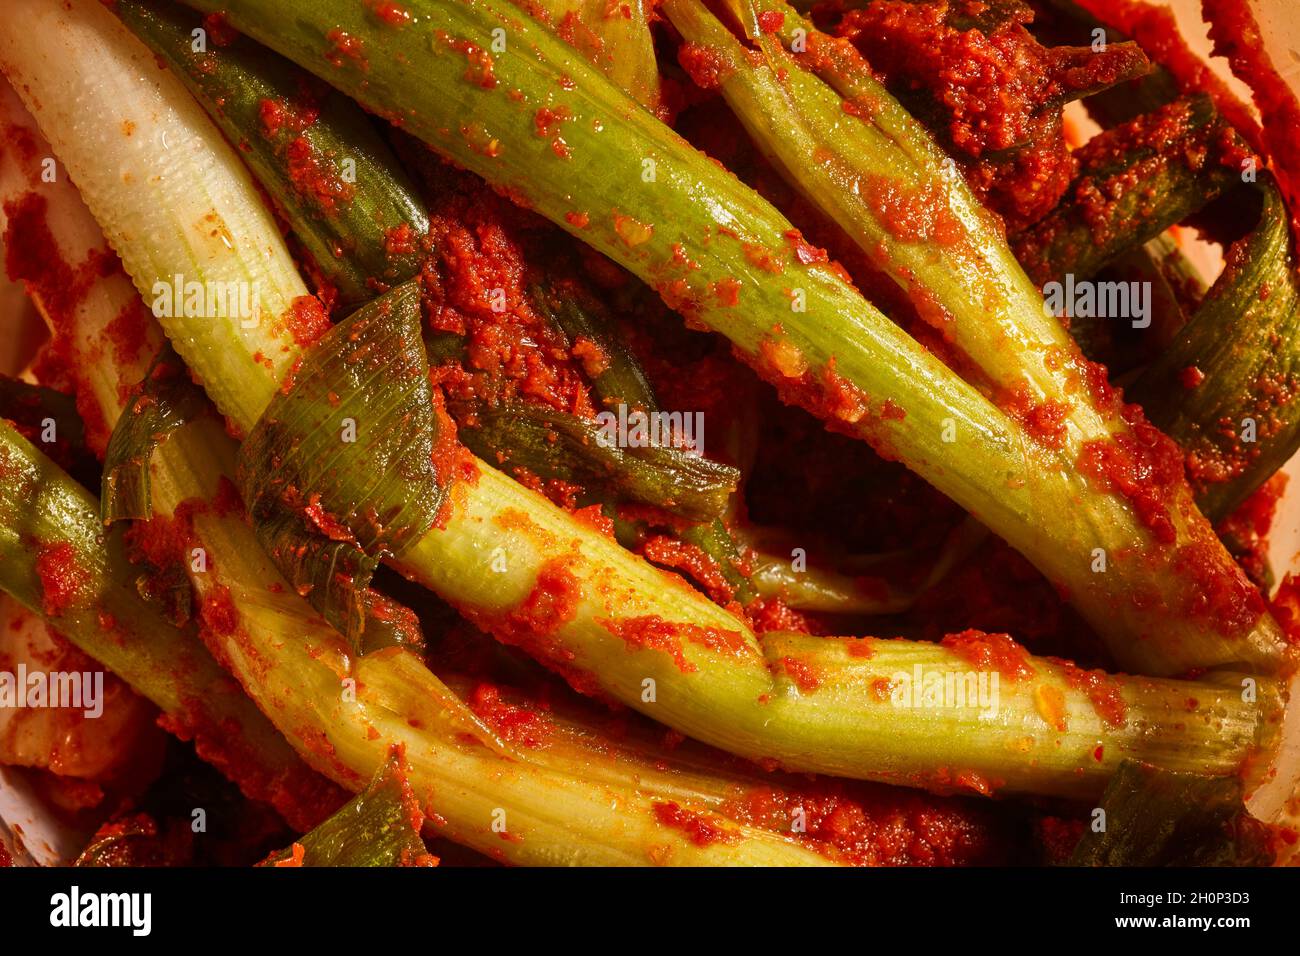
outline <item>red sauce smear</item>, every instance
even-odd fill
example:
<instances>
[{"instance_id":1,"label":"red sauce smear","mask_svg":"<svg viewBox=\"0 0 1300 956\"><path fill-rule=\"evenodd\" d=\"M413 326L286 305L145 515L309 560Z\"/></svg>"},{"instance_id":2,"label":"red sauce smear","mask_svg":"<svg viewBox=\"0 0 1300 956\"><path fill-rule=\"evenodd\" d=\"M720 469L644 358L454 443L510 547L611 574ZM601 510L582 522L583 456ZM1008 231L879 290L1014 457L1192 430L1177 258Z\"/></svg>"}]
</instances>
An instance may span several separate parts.
<instances>
[{"instance_id":1,"label":"red sauce smear","mask_svg":"<svg viewBox=\"0 0 1300 956\"><path fill-rule=\"evenodd\" d=\"M1063 677L1070 686L1084 693L1101 719L1112 727L1123 727L1128 706L1123 698L1121 685L1116 677L1101 670L1085 670L1068 661L1054 660L1064 671Z\"/></svg>"},{"instance_id":2,"label":"red sauce smear","mask_svg":"<svg viewBox=\"0 0 1300 956\"><path fill-rule=\"evenodd\" d=\"M663 535L650 536L642 548L643 557L655 564L682 572L698 583L715 603L725 606L732 600L734 592L716 561L698 546L686 543L674 537Z\"/></svg>"},{"instance_id":3,"label":"red sauce smear","mask_svg":"<svg viewBox=\"0 0 1300 956\"><path fill-rule=\"evenodd\" d=\"M400 28L405 26L412 22L413 16L407 8L391 0L373 0L373 11L376 17L387 25Z\"/></svg>"},{"instance_id":4,"label":"red sauce smear","mask_svg":"<svg viewBox=\"0 0 1300 956\"><path fill-rule=\"evenodd\" d=\"M289 311L285 314L284 321L296 344L303 348L307 348L316 343L331 327L327 313L320 300L313 296L307 295L297 297L292 301Z\"/></svg>"},{"instance_id":5,"label":"red sauce smear","mask_svg":"<svg viewBox=\"0 0 1300 956\"><path fill-rule=\"evenodd\" d=\"M221 47L231 46L240 36L240 32L228 23L227 16L224 12L217 12L206 15L203 20L204 27L214 46Z\"/></svg>"},{"instance_id":6,"label":"red sauce smear","mask_svg":"<svg viewBox=\"0 0 1300 956\"><path fill-rule=\"evenodd\" d=\"M500 404L520 399L590 419L596 414L579 360L573 356L569 344L535 309L529 294L529 260L535 239L527 229L530 220L479 182L457 177L432 211L428 242L432 250L421 271L428 325L437 331L454 333L469 339L461 357L433 368L433 381L441 386L458 421L468 428L475 423L459 413L458 402ZM551 291L558 297L568 293L562 280Z\"/></svg>"},{"instance_id":7,"label":"red sauce smear","mask_svg":"<svg viewBox=\"0 0 1300 956\"><path fill-rule=\"evenodd\" d=\"M982 670L993 670L1012 681L1029 679L1037 673L1035 668L1031 665L1028 651L1005 633L988 633L973 629L943 637L940 644Z\"/></svg>"},{"instance_id":8,"label":"red sauce smear","mask_svg":"<svg viewBox=\"0 0 1300 956\"><path fill-rule=\"evenodd\" d=\"M326 53L326 58L335 68L342 68L347 62L355 65L363 72L368 72L370 67L365 52L364 42L361 38L355 37L343 30L336 28L329 31L325 36L331 45Z\"/></svg>"},{"instance_id":9,"label":"red sauce smear","mask_svg":"<svg viewBox=\"0 0 1300 956\"><path fill-rule=\"evenodd\" d=\"M108 248L92 251L84 262L74 268L65 260L47 221L48 205L45 197L34 191L3 204L8 223L4 237L5 269L10 279L24 284L29 294L37 300L54 329L53 345L43 354L36 371L42 383L62 391L75 393L78 413L82 418L88 445L101 456L111 432L77 358L76 339L76 312L96 282L122 270L117 258Z\"/></svg>"},{"instance_id":10,"label":"red sauce smear","mask_svg":"<svg viewBox=\"0 0 1300 956\"><path fill-rule=\"evenodd\" d=\"M1144 421L1132 422L1132 433L1119 433L1105 439L1094 439L1085 443L1076 464L1080 472L1092 479L1103 490L1119 494L1129 501L1143 525L1150 529L1158 542L1171 545L1178 537L1170 515L1175 498L1184 485L1183 456L1177 445L1157 429Z\"/></svg>"},{"instance_id":11,"label":"red sauce smear","mask_svg":"<svg viewBox=\"0 0 1300 956\"><path fill-rule=\"evenodd\" d=\"M780 666L790 677L802 693L814 693L822 684L822 675L820 669L805 660L790 656L783 656L780 661Z\"/></svg>"},{"instance_id":12,"label":"red sauce smear","mask_svg":"<svg viewBox=\"0 0 1300 956\"><path fill-rule=\"evenodd\" d=\"M863 197L883 227L892 235L905 242L929 242L944 248L960 243L964 235L964 228L952 213L948 201L946 185L940 182L929 182L916 189L888 176L869 175L862 184Z\"/></svg>"},{"instance_id":13,"label":"red sauce smear","mask_svg":"<svg viewBox=\"0 0 1300 956\"><path fill-rule=\"evenodd\" d=\"M510 703L502 699L500 688L490 683L482 682L476 685L469 698L470 709L504 740L530 748L541 748L548 745L554 728L546 716L530 708Z\"/></svg>"},{"instance_id":14,"label":"red sauce smear","mask_svg":"<svg viewBox=\"0 0 1300 956\"><path fill-rule=\"evenodd\" d=\"M713 48L688 42L680 45L677 54L678 62L696 85L702 89L709 90L720 87L735 71L721 53Z\"/></svg>"},{"instance_id":15,"label":"red sauce smear","mask_svg":"<svg viewBox=\"0 0 1300 956\"><path fill-rule=\"evenodd\" d=\"M1257 107L1267 121L1263 124L1262 139L1274 166L1274 171L1285 195L1292 215L1292 235L1300 233L1300 104L1291 88L1283 79L1265 49L1260 29L1249 3L1242 0L1202 0L1202 8L1210 26L1209 37L1214 42L1213 53L1227 58L1235 75L1251 88Z\"/></svg>"},{"instance_id":16,"label":"red sauce smear","mask_svg":"<svg viewBox=\"0 0 1300 956\"><path fill-rule=\"evenodd\" d=\"M654 815L661 825L684 831L693 843L701 847L719 843L737 843L741 837L739 833L719 825L708 815L685 809L674 801L654 804Z\"/></svg>"},{"instance_id":17,"label":"red sauce smear","mask_svg":"<svg viewBox=\"0 0 1300 956\"><path fill-rule=\"evenodd\" d=\"M444 31L438 30L434 36L452 51L460 53L465 56L468 64L464 75L465 79L485 89L494 89L498 83L494 73L494 61L490 54L470 40L452 37Z\"/></svg>"},{"instance_id":18,"label":"red sauce smear","mask_svg":"<svg viewBox=\"0 0 1300 956\"><path fill-rule=\"evenodd\" d=\"M1000 817L985 804L963 799L936 796L895 787L819 780L788 789L765 786L753 787L723 805L722 812L741 823L791 834L795 839L829 858L858 866L947 866L998 862L1014 843ZM802 830L791 831L794 820L802 822Z\"/></svg>"},{"instance_id":19,"label":"red sauce smear","mask_svg":"<svg viewBox=\"0 0 1300 956\"><path fill-rule=\"evenodd\" d=\"M490 633L503 643L518 647L560 675L578 692L590 696L601 696L599 683L593 675L582 670L574 664L576 656L554 633L574 618L582 595L582 584L572 572L573 557L552 558L544 564L539 572L532 590L515 610L504 613L494 613L461 606L462 613L481 628Z\"/></svg>"},{"instance_id":20,"label":"red sauce smear","mask_svg":"<svg viewBox=\"0 0 1300 956\"><path fill-rule=\"evenodd\" d=\"M667 654L682 673L692 673L698 670L697 666L686 658L683 645L688 642L737 659L756 658L757 652L744 638L741 632L720 628L666 621L655 615L610 620L599 621L604 628L627 643L629 650L651 649Z\"/></svg>"},{"instance_id":21,"label":"red sauce smear","mask_svg":"<svg viewBox=\"0 0 1300 956\"><path fill-rule=\"evenodd\" d=\"M320 155L307 137L299 135L286 146L287 172L297 192L327 216L335 214L341 206L349 204L355 196L356 185L344 181L329 162Z\"/></svg>"},{"instance_id":22,"label":"red sauce smear","mask_svg":"<svg viewBox=\"0 0 1300 956\"><path fill-rule=\"evenodd\" d=\"M1069 404L1053 399L1037 401L1026 385L1013 390L1000 404L1007 414L1022 425L1028 434L1039 444L1048 449L1058 450L1062 448L1068 435L1066 422L1071 410Z\"/></svg>"},{"instance_id":23,"label":"red sauce smear","mask_svg":"<svg viewBox=\"0 0 1300 956\"><path fill-rule=\"evenodd\" d=\"M61 542L56 544L41 546L35 563L35 572L41 584L44 614L51 617L59 617L76 602L81 585L87 573L77 565L75 551L70 543Z\"/></svg>"}]
</instances>

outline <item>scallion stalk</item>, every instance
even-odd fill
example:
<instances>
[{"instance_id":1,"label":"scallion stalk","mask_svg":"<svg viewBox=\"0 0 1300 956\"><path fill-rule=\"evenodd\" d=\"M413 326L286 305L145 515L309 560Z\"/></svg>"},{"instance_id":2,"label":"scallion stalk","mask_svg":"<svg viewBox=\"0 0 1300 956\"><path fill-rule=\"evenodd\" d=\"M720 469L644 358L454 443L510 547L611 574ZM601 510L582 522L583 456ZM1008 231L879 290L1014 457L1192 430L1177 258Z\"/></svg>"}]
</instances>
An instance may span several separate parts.
<instances>
[{"instance_id":1,"label":"scallion stalk","mask_svg":"<svg viewBox=\"0 0 1300 956\"><path fill-rule=\"evenodd\" d=\"M1241 181L1242 170L1228 166L1223 159L1229 149L1247 155L1245 144L1219 117L1208 95L1184 98L1100 134L1076 151L1080 171L1057 207L1043 219L1015 237L1013 249L1030 274L1040 284L1063 281L1068 273L1076 280L1089 280L1126 250L1153 239L1170 226L1180 222Z\"/></svg>"},{"instance_id":2,"label":"scallion stalk","mask_svg":"<svg viewBox=\"0 0 1300 956\"><path fill-rule=\"evenodd\" d=\"M25 1L7 6L5 27L0 32L0 65L68 170L139 291L191 369L204 369L205 384L220 410L237 422L254 422L291 365L299 340L324 321L319 304L310 298L266 205L246 201L255 188L243 162L174 75L160 68L151 52L100 4L52 5ZM240 381L242 364L255 352L273 374L254 381ZM95 69L49 69L50 63L76 64L89 49L100 51Z\"/></svg>"},{"instance_id":3,"label":"scallion stalk","mask_svg":"<svg viewBox=\"0 0 1300 956\"><path fill-rule=\"evenodd\" d=\"M539 19L577 49L615 84L651 112L656 112L661 102L660 79L650 27L652 5L642 0L629 0L625 3L611 4L605 0L535 0L535 8L543 12Z\"/></svg>"},{"instance_id":4,"label":"scallion stalk","mask_svg":"<svg viewBox=\"0 0 1300 956\"><path fill-rule=\"evenodd\" d=\"M473 423L462 426L458 434L465 445L485 460L493 461L505 471L521 467L540 477L570 481L616 499L655 506L691 521L710 521L722 515L738 483L738 471L693 452L649 441L643 446L620 447L616 439L596 423L537 405L521 403L475 410Z\"/></svg>"}]
</instances>

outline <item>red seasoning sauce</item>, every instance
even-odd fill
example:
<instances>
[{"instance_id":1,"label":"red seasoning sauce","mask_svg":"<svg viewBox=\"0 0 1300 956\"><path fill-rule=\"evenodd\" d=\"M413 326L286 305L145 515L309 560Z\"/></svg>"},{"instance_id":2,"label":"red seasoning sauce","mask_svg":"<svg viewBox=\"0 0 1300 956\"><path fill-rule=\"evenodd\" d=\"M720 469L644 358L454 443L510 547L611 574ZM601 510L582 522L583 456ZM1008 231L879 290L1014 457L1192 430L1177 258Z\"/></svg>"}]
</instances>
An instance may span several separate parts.
<instances>
[{"instance_id":1,"label":"red seasoning sauce","mask_svg":"<svg viewBox=\"0 0 1300 956\"><path fill-rule=\"evenodd\" d=\"M680 45L677 54L678 62L691 78L694 83L702 89L709 90L721 86L735 70L717 50L703 45L688 42Z\"/></svg>"},{"instance_id":2,"label":"red seasoning sauce","mask_svg":"<svg viewBox=\"0 0 1300 956\"><path fill-rule=\"evenodd\" d=\"M1124 726L1127 708L1122 692L1122 685L1117 677L1100 670L1085 670L1068 661L1054 660L1063 670L1063 677L1069 685L1086 696L1101 719L1112 727L1119 728Z\"/></svg>"},{"instance_id":3,"label":"red seasoning sauce","mask_svg":"<svg viewBox=\"0 0 1300 956\"><path fill-rule=\"evenodd\" d=\"M578 692L590 696L601 696L599 683L595 676L574 665L576 656L554 633L575 617L582 597L582 585L571 569L575 559L566 556L548 560L539 572L532 590L515 609L507 612L489 612L461 606L462 613L481 628L506 644L518 647L561 676Z\"/></svg>"},{"instance_id":4,"label":"red seasoning sauce","mask_svg":"<svg viewBox=\"0 0 1300 956\"><path fill-rule=\"evenodd\" d=\"M815 692L823 683L823 673L817 666L801 658L790 656L786 656L781 659L781 667L790 677L802 693L809 694Z\"/></svg>"},{"instance_id":5,"label":"red seasoning sauce","mask_svg":"<svg viewBox=\"0 0 1300 956\"><path fill-rule=\"evenodd\" d=\"M1010 681L1019 681L1031 678L1037 673L1031 663L1028 651L1017 643L1007 634L992 634L976 630L968 630L942 638L941 645L982 670L995 671Z\"/></svg>"},{"instance_id":6,"label":"red seasoning sauce","mask_svg":"<svg viewBox=\"0 0 1300 956\"><path fill-rule=\"evenodd\" d=\"M1241 0L1201 0L1205 16L1211 25L1209 35L1214 44L1214 53L1228 58L1234 74L1252 89L1257 107L1266 121L1263 125L1261 137L1273 164L1273 168L1291 211L1293 235L1300 234L1300 103L1264 48L1264 41L1250 4Z\"/></svg>"},{"instance_id":7,"label":"red seasoning sauce","mask_svg":"<svg viewBox=\"0 0 1300 956\"><path fill-rule=\"evenodd\" d=\"M1100 490L1121 495L1132 505L1139 519L1161 544L1171 544L1178 539L1170 510L1185 485L1182 451L1157 429L1143 421L1135 421L1131 433L1119 433L1105 439L1094 439L1085 443L1076 464L1079 471L1090 478Z\"/></svg>"},{"instance_id":8,"label":"red seasoning sauce","mask_svg":"<svg viewBox=\"0 0 1300 956\"><path fill-rule=\"evenodd\" d=\"M391 0L371 0L373 13L382 23L397 28L403 27L411 23L413 19L412 13L404 6Z\"/></svg>"},{"instance_id":9,"label":"red seasoning sauce","mask_svg":"<svg viewBox=\"0 0 1300 956\"><path fill-rule=\"evenodd\" d=\"M87 577L87 572L78 566L74 549L70 543L62 542L52 545L43 545L39 549L34 569L41 585L43 609L48 617L59 617L69 608L75 605L81 588Z\"/></svg>"},{"instance_id":10,"label":"red seasoning sauce","mask_svg":"<svg viewBox=\"0 0 1300 956\"><path fill-rule=\"evenodd\" d=\"M715 603L725 606L733 599L734 592L716 561L699 547L665 535L653 535L647 539L641 550L642 555L654 564L678 571L698 583Z\"/></svg>"},{"instance_id":11,"label":"red seasoning sauce","mask_svg":"<svg viewBox=\"0 0 1300 956\"><path fill-rule=\"evenodd\" d=\"M684 654L687 642L738 659L753 657L757 652L745 641L743 633L720 628L666 621L659 616L652 615L614 620L603 620L599 622L606 630L623 640L631 651L654 650L668 655L681 673L695 673L699 668Z\"/></svg>"},{"instance_id":12,"label":"red seasoning sauce","mask_svg":"<svg viewBox=\"0 0 1300 956\"><path fill-rule=\"evenodd\" d=\"M703 847L720 843L729 844L738 842L742 837L739 832L721 825L716 816L685 809L673 801L654 804L654 815L660 824L686 833L694 845Z\"/></svg>"},{"instance_id":13,"label":"red seasoning sauce","mask_svg":"<svg viewBox=\"0 0 1300 956\"><path fill-rule=\"evenodd\" d=\"M766 786L752 787L723 806L726 815L743 823L793 835L795 839L835 860L858 866L954 866L1005 861L1011 836L995 811L988 805L878 785L819 780L787 789Z\"/></svg>"},{"instance_id":14,"label":"red seasoning sauce","mask_svg":"<svg viewBox=\"0 0 1300 956\"><path fill-rule=\"evenodd\" d=\"M472 711L503 739L511 743L535 749L547 746L554 729L548 717L535 709L506 701L502 696L500 688L491 683L480 682L474 688L469 698L469 704Z\"/></svg>"}]
</instances>

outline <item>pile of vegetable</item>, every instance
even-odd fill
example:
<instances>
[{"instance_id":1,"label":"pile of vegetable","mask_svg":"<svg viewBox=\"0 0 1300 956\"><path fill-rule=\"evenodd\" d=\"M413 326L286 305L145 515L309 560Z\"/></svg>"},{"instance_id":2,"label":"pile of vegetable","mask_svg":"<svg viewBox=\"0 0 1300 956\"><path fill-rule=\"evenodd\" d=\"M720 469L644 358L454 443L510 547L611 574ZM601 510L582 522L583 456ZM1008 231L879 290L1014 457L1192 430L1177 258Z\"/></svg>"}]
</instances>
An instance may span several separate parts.
<instances>
[{"instance_id":1,"label":"pile of vegetable","mask_svg":"<svg viewBox=\"0 0 1300 956\"><path fill-rule=\"evenodd\" d=\"M25 284L52 336L28 371L0 388L0 579L5 613L104 666L252 802L271 805L291 830L242 841L269 865L427 865L451 842L512 864L711 865L1270 862L1296 839L1283 814L1298 772L1289 701L1297 618L1261 555L1284 464L1300 447L1300 288L1287 198L1259 132L1103 9L1016 0L664 0L659 5L499 0L10 0L0 23L1 202L7 273ZM80 862L187 860L153 813L108 821ZM159 768L79 774L148 809ZM1224 249L1223 273L1207 285L1179 241L1194 233ZM105 747L141 752L164 744L137 713ZM1120 316L1086 306L1075 292L1124 289L1135 296ZM0 749L0 762L59 769Z\"/></svg>"}]
</instances>

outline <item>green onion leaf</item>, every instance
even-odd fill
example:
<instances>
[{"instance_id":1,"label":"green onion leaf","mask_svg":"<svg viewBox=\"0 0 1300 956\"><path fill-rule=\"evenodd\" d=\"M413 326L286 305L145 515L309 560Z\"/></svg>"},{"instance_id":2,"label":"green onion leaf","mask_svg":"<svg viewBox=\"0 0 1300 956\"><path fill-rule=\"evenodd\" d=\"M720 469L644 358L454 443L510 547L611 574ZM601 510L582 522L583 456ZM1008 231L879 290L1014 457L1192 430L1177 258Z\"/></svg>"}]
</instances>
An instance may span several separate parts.
<instances>
[{"instance_id":1,"label":"green onion leaf","mask_svg":"<svg viewBox=\"0 0 1300 956\"><path fill-rule=\"evenodd\" d=\"M1089 113L1104 126L1118 125L1159 109L1176 99L1180 92L1179 85L1171 73L1161 67L1157 67L1145 76L1116 86L1090 96L1085 103ZM1081 41L1093 42L1097 29L1102 29L1108 47L1128 40L1127 35L1111 26L1104 26L1086 10L1073 0L1045 0L1051 15L1049 19L1052 29L1069 31Z\"/></svg>"},{"instance_id":2,"label":"green onion leaf","mask_svg":"<svg viewBox=\"0 0 1300 956\"><path fill-rule=\"evenodd\" d=\"M618 499L652 505L694 521L709 521L723 514L740 478L737 470L688 451L662 444L622 447L597 423L538 405L520 403L495 408L485 407L475 413L476 423L460 428L460 438L474 453L507 469L522 467L536 475L596 487Z\"/></svg>"},{"instance_id":3,"label":"green onion leaf","mask_svg":"<svg viewBox=\"0 0 1300 956\"><path fill-rule=\"evenodd\" d=\"M177 628L137 592L137 568L128 560L120 529L104 530L94 497L4 422L0 422L0 588L43 619L82 651L106 667L161 709L172 732L197 742L200 755L239 782L246 795L270 802L294 825L311 826L337 791L306 767L274 727L204 647L192 630ZM198 448L223 433L214 420L202 420L179 435L169 448L178 452L183 444Z\"/></svg>"},{"instance_id":4,"label":"green onion leaf","mask_svg":"<svg viewBox=\"0 0 1300 956\"><path fill-rule=\"evenodd\" d=\"M1300 370L1300 285L1284 201L1273 180L1264 173L1259 188L1263 201L1258 227L1228 249L1225 269L1194 316L1172 344L1129 390L1131 399L1142 404L1149 418L1179 443L1187 454L1199 506L1213 521L1225 517L1300 449L1300 397L1291 384Z\"/></svg>"},{"instance_id":5,"label":"green onion leaf","mask_svg":"<svg viewBox=\"0 0 1300 956\"><path fill-rule=\"evenodd\" d=\"M263 866L343 867L385 867L418 865L433 861L420 835L424 816L407 780L403 758L397 753L393 753L364 790L287 849L270 855Z\"/></svg>"},{"instance_id":6,"label":"green onion leaf","mask_svg":"<svg viewBox=\"0 0 1300 956\"><path fill-rule=\"evenodd\" d=\"M1076 280L1088 279L1126 250L1156 237L1170 226L1196 212L1240 180L1240 169L1227 164L1231 153L1249 154L1242 140L1221 119L1208 96L1198 95L1182 99L1097 136L1076 152L1081 170L1055 210L1013 239L1015 253L1031 277L1041 285L1072 273Z\"/></svg>"},{"instance_id":7,"label":"green onion leaf","mask_svg":"<svg viewBox=\"0 0 1300 956\"><path fill-rule=\"evenodd\" d=\"M1087 830L1069 862L1077 866L1267 866L1274 861L1266 829L1243 808L1243 783L1237 776L1214 776L1158 769L1140 761L1126 760L1121 764L1102 798L1100 809L1104 812L1104 830Z\"/></svg>"},{"instance_id":8,"label":"green onion leaf","mask_svg":"<svg viewBox=\"0 0 1300 956\"><path fill-rule=\"evenodd\" d=\"M596 346L604 360L604 369L592 376L592 386L606 408L624 404L630 409L656 410L658 406L652 389L642 368L615 327L607 309L590 291L572 282L552 282L534 285L529 292L530 303L551 325L563 333L571 347L584 340Z\"/></svg>"},{"instance_id":9,"label":"green onion leaf","mask_svg":"<svg viewBox=\"0 0 1300 956\"><path fill-rule=\"evenodd\" d=\"M278 393L239 450L239 484L262 543L280 570L356 648L365 629L366 589L381 558L397 555L431 527L442 499L442 486L432 461L440 430L432 399L428 365L421 338L419 283L406 283L367 306L332 329L307 354L292 381Z\"/></svg>"},{"instance_id":10,"label":"green onion leaf","mask_svg":"<svg viewBox=\"0 0 1300 956\"><path fill-rule=\"evenodd\" d=\"M0 417L12 423L25 438L43 446L43 451L54 459L85 487L93 487L99 476L99 465L86 443L84 425L73 398L53 389L33 384L5 375L0 375Z\"/></svg>"},{"instance_id":11,"label":"green onion leaf","mask_svg":"<svg viewBox=\"0 0 1300 956\"><path fill-rule=\"evenodd\" d=\"M124 410L114 428L106 451L101 496L101 517L106 525L122 519L148 519L153 517L150 462L155 449L173 433L209 408L208 400L202 389L193 383L184 364L168 344L153 362L137 396Z\"/></svg>"}]
</instances>

